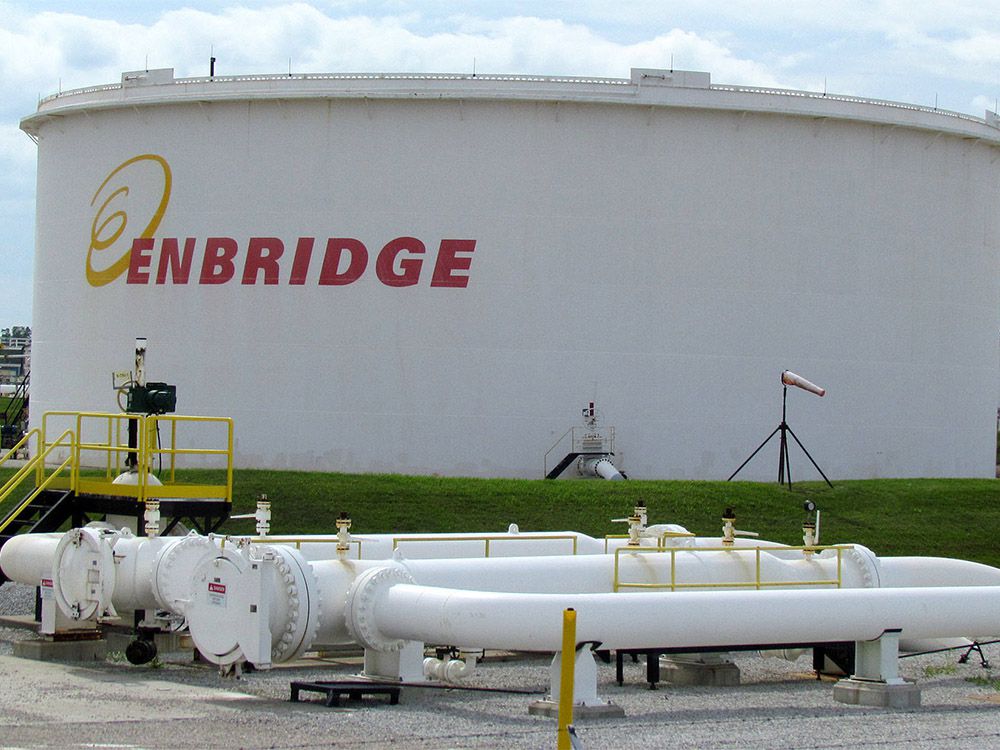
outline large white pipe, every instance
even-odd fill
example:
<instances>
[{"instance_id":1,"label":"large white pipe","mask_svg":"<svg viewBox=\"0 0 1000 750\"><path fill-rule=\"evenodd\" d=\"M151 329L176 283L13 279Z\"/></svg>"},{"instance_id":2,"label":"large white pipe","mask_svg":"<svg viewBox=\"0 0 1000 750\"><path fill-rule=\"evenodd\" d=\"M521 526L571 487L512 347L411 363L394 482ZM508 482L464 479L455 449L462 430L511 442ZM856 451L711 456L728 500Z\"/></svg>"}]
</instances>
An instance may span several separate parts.
<instances>
[{"instance_id":1,"label":"large white pipe","mask_svg":"<svg viewBox=\"0 0 1000 750\"><path fill-rule=\"evenodd\" d=\"M909 557L880 557L880 574L883 587L952 586L1000 586L1000 569L974 562L948 558L911 556Z\"/></svg>"},{"instance_id":2,"label":"large white pipe","mask_svg":"<svg viewBox=\"0 0 1000 750\"><path fill-rule=\"evenodd\" d=\"M38 587L41 580L50 578L52 574L52 564L55 552L63 535L62 533L35 533L17 535L8 540L0 549L0 567L6 577L12 581Z\"/></svg>"},{"instance_id":3,"label":"large white pipe","mask_svg":"<svg viewBox=\"0 0 1000 750\"><path fill-rule=\"evenodd\" d=\"M585 458L580 461L578 468L580 474L599 477L607 480L618 481L626 479L623 474L618 470L610 459L606 457L599 457L597 458Z\"/></svg>"},{"instance_id":4,"label":"large white pipe","mask_svg":"<svg viewBox=\"0 0 1000 750\"><path fill-rule=\"evenodd\" d=\"M520 558L398 560L387 565L384 561L341 559L308 563L291 548L256 544L238 551L232 543L219 552L220 537L144 538L125 533L86 529L59 535L28 535L15 539L0 551L0 560L12 579L35 585L54 566L59 605L82 612L159 607L188 615L192 605L199 608L190 627L200 649L221 662L238 659L243 644L261 640L265 629L276 645L272 651L275 661L292 657L308 647L356 641L345 613L345 600L366 598L359 580L371 571L432 590L459 589L481 594L560 595L586 596L611 593L615 583L614 555L549 556ZM718 594L725 584L785 583L818 586L837 577L837 552L805 553L776 545L748 551L744 546L758 542L738 539L731 549L720 551L679 547L674 553L627 551L618 555L618 584L712 587ZM974 582L981 587L1000 584L1000 571L974 563L935 558L888 558L881 562L868 550L857 545L841 552L840 573L842 587L953 585ZM267 626L258 626L228 612L230 603L239 603L236 613L263 597L267 603ZM251 573L251 559L264 560L269 554L287 572ZM719 544L719 539L682 538L678 544ZM473 646L478 643L455 641L452 645ZM788 593L806 593L801 585ZM619 602L634 598L612 595ZM622 589L646 593L642 588Z\"/></svg>"},{"instance_id":5,"label":"large white pipe","mask_svg":"<svg viewBox=\"0 0 1000 750\"><path fill-rule=\"evenodd\" d=\"M577 641L598 641L607 649L672 647L683 648L875 640L887 629L900 629L906 638L935 638L968 635L986 637L1000 629L1000 587L976 587L725 592L652 593L639 596L550 594L546 595L464 591L391 582L373 597L366 613L361 607L350 615L368 615L368 628L377 634L369 645L374 648L391 640L457 644L487 648L554 652L561 647L562 611L572 607L577 611Z\"/></svg>"},{"instance_id":6,"label":"large white pipe","mask_svg":"<svg viewBox=\"0 0 1000 750\"><path fill-rule=\"evenodd\" d=\"M314 561L311 566L317 589L298 596L320 607L314 640L302 647L330 646L358 641L344 613L346 600L366 597L361 580L373 575L434 587L485 592L591 595L615 591L615 557L611 555L587 555L572 557L499 558L456 560L399 560L391 562L348 560ZM754 587L758 579L766 584L785 585L802 590L803 586L828 585L838 578L837 551L806 555L798 551L796 559L785 559L767 548L760 550L699 551L685 548L674 553L630 552L618 555L618 584L637 584L619 590L645 595L650 587L699 586L717 591L724 587ZM843 551L840 566L841 585L855 587L878 586L878 562L872 551L859 546ZM223 586L227 592L248 591L258 583L243 574L243 564L234 559L232 565L216 566L208 560L201 563L194 577ZM215 607L217 598L207 585L194 591L188 612ZM201 651L210 659L223 659L225 655L210 650L212 643L201 643L201 617L189 615L192 636ZM286 627L278 610L279 621L268 626L277 633ZM238 599L248 601L252 594L244 593ZM478 644L458 642L450 645L473 646ZM784 554L791 552L777 547L774 552ZM616 593L617 599L633 598Z\"/></svg>"},{"instance_id":7,"label":"large white pipe","mask_svg":"<svg viewBox=\"0 0 1000 750\"><path fill-rule=\"evenodd\" d=\"M264 544L278 544L294 546L306 560L328 560L346 557L370 560L385 560L398 553L413 559L441 559L483 557L488 553L490 557L602 554L606 551L604 540L573 531L525 532L512 525L508 532L468 533L438 533L364 534L352 537L346 554L338 549L338 543L328 536L302 535L259 537L255 541ZM610 548L624 544L626 540L610 540ZM655 544L655 538L645 544Z\"/></svg>"},{"instance_id":8,"label":"large white pipe","mask_svg":"<svg viewBox=\"0 0 1000 750\"><path fill-rule=\"evenodd\" d=\"M576 531L557 531L527 532L517 530L504 532L470 533L438 533L364 534L352 537L346 553L338 549L338 543L329 535L276 535L252 538L257 544L292 546L308 561L343 559L384 560L400 555L408 559L450 559L487 557L520 557L582 555L602 555L628 545L628 537L600 539ZM639 546L654 547L661 542L668 547L718 547L724 545L721 537L688 536L685 527L675 524L657 524L645 528ZM734 546L788 548L783 543L736 538ZM670 536L660 537L669 531Z\"/></svg>"},{"instance_id":9,"label":"large white pipe","mask_svg":"<svg viewBox=\"0 0 1000 750\"><path fill-rule=\"evenodd\" d=\"M29 534L16 537L0 551L0 562L10 579L34 586L43 578L54 578L58 600L73 612L109 612L159 608L177 615L184 614L191 571L207 555L215 555L221 546L247 543L246 538L202 537L194 533L183 537L137 537L127 530L88 529L58 534ZM505 533L471 534L375 534L357 538L345 551L327 536L263 537L271 546L290 546L311 562L361 557L378 562L399 555L407 558L460 559L480 557L487 554L491 557L566 555L576 551L576 555L598 555L625 545L626 539L599 540L578 532L519 532L514 525ZM683 536L665 539L669 546L720 546L720 538ZM683 526L663 524L647 528L650 535L639 540L642 546L655 545L661 532L687 533ZM780 550L783 544L760 542ZM93 579L103 582L99 589L92 586ZM737 546L751 543L744 540L737 540Z\"/></svg>"},{"instance_id":10,"label":"large white pipe","mask_svg":"<svg viewBox=\"0 0 1000 750\"><path fill-rule=\"evenodd\" d=\"M652 586L681 589L694 587L715 588L737 588L755 584L759 579L765 587L785 582L791 585L822 581L821 585L832 585L838 578L838 557L836 549L808 555L798 551L788 558L782 548L762 548L758 554L754 548L735 547L726 551L682 548L674 552L618 552L618 587L624 592ZM417 582L424 585L491 591L543 593L601 593L615 591L616 555L576 557L469 559L458 564L448 560L405 560L398 561ZM865 547L856 545L841 552L839 575L843 587L871 587L880 585L877 557ZM317 561L313 567L319 570L330 563Z\"/></svg>"}]
</instances>

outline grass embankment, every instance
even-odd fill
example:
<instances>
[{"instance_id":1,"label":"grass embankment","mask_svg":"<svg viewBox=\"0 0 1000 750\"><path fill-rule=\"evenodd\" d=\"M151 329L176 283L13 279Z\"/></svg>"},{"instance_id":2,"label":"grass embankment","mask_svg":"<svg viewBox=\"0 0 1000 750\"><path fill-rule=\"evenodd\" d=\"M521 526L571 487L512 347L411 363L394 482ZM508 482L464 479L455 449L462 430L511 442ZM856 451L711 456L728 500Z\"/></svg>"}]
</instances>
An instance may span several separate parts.
<instances>
[{"instance_id":1,"label":"grass embankment","mask_svg":"<svg viewBox=\"0 0 1000 750\"><path fill-rule=\"evenodd\" d=\"M335 533L334 520L344 510L353 518L352 533L402 532L498 532L514 522L523 530L577 530L597 537L625 532L626 526L609 520L627 516L637 500L647 503L650 523L676 522L701 535L720 534L722 510L735 508L738 528L758 532L762 538L801 545L802 502L812 499L822 511L822 543L861 543L881 555L930 555L974 560L1000 567L1000 479L916 479L837 481L832 489L821 483L796 483L792 491L774 484L742 482L654 481L602 482L448 478L241 470L236 473L234 513L252 513L257 497L265 492L272 503L272 533ZM222 531L252 534L253 520L229 521ZM223 481L221 472L186 472L186 481ZM11 473L0 471L0 483Z\"/></svg>"}]
</instances>

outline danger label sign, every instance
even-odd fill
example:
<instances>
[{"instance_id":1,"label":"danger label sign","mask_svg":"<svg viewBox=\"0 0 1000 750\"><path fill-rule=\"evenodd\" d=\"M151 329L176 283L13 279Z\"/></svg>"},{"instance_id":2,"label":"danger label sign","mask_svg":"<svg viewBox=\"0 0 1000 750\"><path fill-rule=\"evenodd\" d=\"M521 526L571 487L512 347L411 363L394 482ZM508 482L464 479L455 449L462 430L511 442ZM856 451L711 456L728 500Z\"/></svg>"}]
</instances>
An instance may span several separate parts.
<instances>
[{"instance_id":1,"label":"danger label sign","mask_svg":"<svg viewBox=\"0 0 1000 750\"><path fill-rule=\"evenodd\" d=\"M225 608L226 606L226 585L218 582L208 582L208 596L210 605Z\"/></svg>"}]
</instances>

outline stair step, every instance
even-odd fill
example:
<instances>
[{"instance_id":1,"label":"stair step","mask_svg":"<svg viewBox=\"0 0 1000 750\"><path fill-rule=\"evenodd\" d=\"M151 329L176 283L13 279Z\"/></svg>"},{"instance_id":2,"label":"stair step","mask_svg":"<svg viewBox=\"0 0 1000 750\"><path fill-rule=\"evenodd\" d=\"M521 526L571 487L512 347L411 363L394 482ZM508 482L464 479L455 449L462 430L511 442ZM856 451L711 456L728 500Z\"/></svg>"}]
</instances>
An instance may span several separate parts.
<instances>
[{"instance_id":1,"label":"stair step","mask_svg":"<svg viewBox=\"0 0 1000 750\"><path fill-rule=\"evenodd\" d=\"M27 526L31 526L35 524L35 520L31 519L15 518L9 522L6 528L16 527L21 528Z\"/></svg>"}]
</instances>

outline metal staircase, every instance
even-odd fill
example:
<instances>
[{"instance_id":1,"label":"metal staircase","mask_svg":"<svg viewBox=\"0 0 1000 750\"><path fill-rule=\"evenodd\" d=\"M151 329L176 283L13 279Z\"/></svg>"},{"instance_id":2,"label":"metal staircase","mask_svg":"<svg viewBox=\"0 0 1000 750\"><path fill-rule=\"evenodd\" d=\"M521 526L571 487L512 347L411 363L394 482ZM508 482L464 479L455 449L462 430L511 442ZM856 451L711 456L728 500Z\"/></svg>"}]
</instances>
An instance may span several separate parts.
<instances>
[{"instance_id":1,"label":"metal staircase","mask_svg":"<svg viewBox=\"0 0 1000 750\"><path fill-rule=\"evenodd\" d=\"M6 451L0 451L0 469L13 465L13 474L0 488L0 548L15 535L56 531L114 517L114 523L129 526L140 534L147 507L154 508L162 534L184 526L206 534L216 531L231 513L233 470L233 426L230 418L170 415L114 414L90 412L45 412L40 427L31 430ZM190 457L201 462L200 467L222 469L224 478L218 481L184 482L178 475L177 459ZM13 456L30 453L26 461L14 461ZM0 570L0 584L8 580Z\"/></svg>"},{"instance_id":2,"label":"metal staircase","mask_svg":"<svg viewBox=\"0 0 1000 750\"><path fill-rule=\"evenodd\" d=\"M26 372L7 403L6 407L0 416L0 449L9 449L20 439L23 416L28 407L29 401L28 391L30 372Z\"/></svg>"},{"instance_id":3,"label":"metal staircase","mask_svg":"<svg viewBox=\"0 0 1000 750\"><path fill-rule=\"evenodd\" d=\"M584 425L572 427L565 432L545 454L543 461L544 466L543 475L546 479L557 479L577 458L600 458L614 455L615 428L602 426L594 402L590 402L589 407L582 410ZM563 452L563 456L550 470L548 461Z\"/></svg>"}]
</instances>

